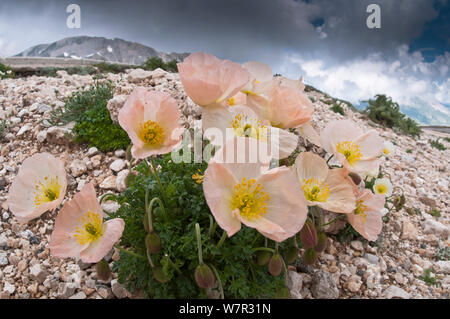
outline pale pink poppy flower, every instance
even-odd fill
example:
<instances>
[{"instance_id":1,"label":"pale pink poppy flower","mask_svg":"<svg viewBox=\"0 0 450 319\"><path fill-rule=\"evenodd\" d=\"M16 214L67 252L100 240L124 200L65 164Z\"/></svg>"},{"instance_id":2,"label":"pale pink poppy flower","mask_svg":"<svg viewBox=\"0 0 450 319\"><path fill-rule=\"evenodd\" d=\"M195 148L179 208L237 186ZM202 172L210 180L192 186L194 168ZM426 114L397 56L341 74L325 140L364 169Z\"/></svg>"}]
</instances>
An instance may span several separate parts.
<instances>
[{"instance_id":1,"label":"pale pink poppy flower","mask_svg":"<svg viewBox=\"0 0 450 319\"><path fill-rule=\"evenodd\" d=\"M137 159L146 158L153 155L165 154L180 145L184 129L179 126L180 112L176 100L166 93L155 91L149 91L141 87L137 87L131 94L119 112L118 117L119 124L127 133L133 144L131 151L133 157Z\"/></svg>"},{"instance_id":2,"label":"pale pink poppy flower","mask_svg":"<svg viewBox=\"0 0 450 319\"><path fill-rule=\"evenodd\" d=\"M310 122L306 122L298 127L297 130L300 136L306 139L312 143L320 147L321 147L320 135L317 132L313 127Z\"/></svg>"},{"instance_id":3,"label":"pale pink poppy flower","mask_svg":"<svg viewBox=\"0 0 450 319\"><path fill-rule=\"evenodd\" d=\"M20 167L19 171L10 188L7 202L9 209L20 223L25 223L40 216L45 212L49 210L55 210L63 200L65 195L67 186L66 173L63 162L52 155L48 153L38 153L26 159Z\"/></svg>"},{"instance_id":4,"label":"pale pink poppy flower","mask_svg":"<svg viewBox=\"0 0 450 319\"><path fill-rule=\"evenodd\" d=\"M219 104L231 97L235 96L248 82L250 78L248 71L243 68L240 64L227 60L222 60L212 55L202 52L190 54L182 63L177 64L180 77L182 83L185 91L190 98L197 104L204 107Z\"/></svg>"},{"instance_id":5,"label":"pale pink poppy flower","mask_svg":"<svg viewBox=\"0 0 450 319\"><path fill-rule=\"evenodd\" d=\"M103 210L98 202L93 183L88 183L79 193L75 194L72 200L66 203L60 211L55 221L54 231L51 236L49 248L52 256L63 258L73 257L81 260L86 263L94 263L98 262L111 250L113 246L120 238L124 229L125 224L122 218L113 219L103 222Z\"/></svg>"},{"instance_id":6,"label":"pale pink poppy flower","mask_svg":"<svg viewBox=\"0 0 450 319\"><path fill-rule=\"evenodd\" d=\"M296 149L298 142L298 136L285 130L270 126L269 122L260 118L253 110L246 106L242 105L238 105L230 108L218 107L211 107L203 110L202 115L202 124L205 132L205 136L211 140L211 144L222 147L227 139L237 136L252 138L267 143L273 158L280 159L286 158ZM219 136L210 137L208 133L210 129L218 129L220 133ZM213 130L212 135L219 133Z\"/></svg>"},{"instance_id":7,"label":"pale pink poppy flower","mask_svg":"<svg viewBox=\"0 0 450 319\"><path fill-rule=\"evenodd\" d=\"M349 120L342 120L329 123L321 133L321 143L323 148L334 155L343 166L350 171L363 175L365 175L376 170L380 163L378 158L381 154L384 146L383 140L374 129L365 133L359 127Z\"/></svg>"},{"instance_id":8,"label":"pale pink poppy flower","mask_svg":"<svg viewBox=\"0 0 450 319\"><path fill-rule=\"evenodd\" d=\"M374 194L369 190L365 189L357 195L356 202L356 209L352 213L347 215L348 220L352 227L366 239L370 241L376 241L382 229L382 214L381 212L385 204L385 196Z\"/></svg>"},{"instance_id":9,"label":"pale pink poppy flower","mask_svg":"<svg viewBox=\"0 0 450 319\"><path fill-rule=\"evenodd\" d=\"M254 91L248 93L247 98L247 104L260 116L270 121L271 125L282 129L295 128L310 121L314 111L312 103L306 95L301 90L282 84L286 82L275 79L271 81L255 85Z\"/></svg>"},{"instance_id":10,"label":"pale pink poppy flower","mask_svg":"<svg viewBox=\"0 0 450 319\"><path fill-rule=\"evenodd\" d=\"M203 189L207 203L219 226L226 231L229 237L239 231L242 223L247 226L256 229L266 237L279 242L295 235L302 228L307 216L307 208L304 196L293 172L288 167L280 167L269 170L270 157L259 156L257 161L250 161L251 157L259 153L256 144L249 143L250 138L236 137L227 141L211 160L205 173L203 181ZM238 159L244 155L244 162Z\"/></svg>"},{"instance_id":11,"label":"pale pink poppy flower","mask_svg":"<svg viewBox=\"0 0 450 319\"><path fill-rule=\"evenodd\" d=\"M318 206L328 211L339 213L351 213L355 208L355 198L352 185L347 176L347 171L344 169L329 169L325 160L319 156L310 152L303 152L296 158L295 167L298 179L306 199L309 206Z\"/></svg>"},{"instance_id":12,"label":"pale pink poppy flower","mask_svg":"<svg viewBox=\"0 0 450 319\"><path fill-rule=\"evenodd\" d=\"M237 94L230 98L220 103L220 105L227 107L231 107L237 105L246 105L247 101L247 95L241 92L238 92Z\"/></svg>"}]
</instances>

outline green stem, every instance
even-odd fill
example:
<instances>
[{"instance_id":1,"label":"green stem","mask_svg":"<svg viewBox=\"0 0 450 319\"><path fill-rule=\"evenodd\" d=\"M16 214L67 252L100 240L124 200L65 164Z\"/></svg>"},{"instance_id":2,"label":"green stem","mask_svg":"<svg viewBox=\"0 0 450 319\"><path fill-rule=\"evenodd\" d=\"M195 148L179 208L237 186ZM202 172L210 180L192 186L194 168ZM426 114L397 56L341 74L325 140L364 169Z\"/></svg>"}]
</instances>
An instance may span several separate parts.
<instances>
[{"instance_id":1,"label":"green stem","mask_svg":"<svg viewBox=\"0 0 450 319\"><path fill-rule=\"evenodd\" d=\"M278 252L278 242L275 242L275 250L277 254Z\"/></svg>"},{"instance_id":2,"label":"green stem","mask_svg":"<svg viewBox=\"0 0 450 319\"><path fill-rule=\"evenodd\" d=\"M285 275L285 281L287 287L288 284L288 277L287 268L285 262L283 258L281 258L283 263L283 267Z\"/></svg>"},{"instance_id":3,"label":"green stem","mask_svg":"<svg viewBox=\"0 0 450 319\"><path fill-rule=\"evenodd\" d=\"M203 263L202 251L201 236L200 227L198 223L196 223L195 226L197 242L198 250L198 256L199 264L202 265Z\"/></svg>"},{"instance_id":4,"label":"green stem","mask_svg":"<svg viewBox=\"0 0 450 319\"><path fill-rule=\"evenodd\" d=\"M325 224L322 224L321 227L323 227L331 224L335 222L343 217L346 217L343 215L341 215L335 218L329 222Z\"/></svg>"},{"instance_id":5,"label":"green stem","mask_svg":"<svg viewBox=\"0 0 450 319\"><path fill-rule=\"evenodd\" d=\"M328 164L330 160L334 157L334 154L332 154L326 162L326 164Z\"/></svg>"},{"instance_id":6,"label":"green stem","mask_svg":"<svg viewBox=\"0 0 450 319\"><path fill-rule=\"evenodd\" d=\"M148 261L151 267L154 268L154 264L150 255L148 251L148 249L146 253Z\"/></svg>"},{"instance_id":7,"label":"green stem","mask_svg":"<svg viewBox=\"0 0 450 319\"><path fill-rule=\"evenodd\" d=\"M155 163L153 157L150 157L151 164L153 171L153 173L159 185L161 192L163 195L164 197L165 192L165 188L164 188L160 179L156 164Z\"/></svg>"},{"instance_id":8,"label":"green stem","mask_svg":"<svg viewBox=\"0 0 450 319\"><path fill-rule=\"evenodd\" d=\"M225 240L227 236L227 235L226 231L224 231L216 247L216 248L220 248L223 243Z\"/></svg>"},{"instance_id":9,"label":"green stem","mask_svg":"<svg viewBox=\"0 0 450 319\"><path fill-rule=\"evenodd\" d=\"M322 215L320 209L315 206L314 208L317 214L319 219L318 224L319 231L322 231Z\"/></svg>"},{"instance_id":10,"label":"green stem","mask_svg":"<svg viewBox=\"0 0 450 319\"><path fill-rule=\"evenodd\" d=\"M118 246L113 246L116 248L120 251L125 253L131 256L145 260L145 257L139 254L135 253L123 248Z\"/></svg>"},{"instance_id":11,"label":"green stem","mask_svg":"<svg viewBox=\"0 0 450 319\"><path fill-rule=\"evenodd\" d=\"M211 264L208 264L208 266L210 266L215 274L219 284L219 290L221 298L222 299L224 299L224 295L222 283L218 272L216 268Z\"/></svg>"},{"instance_id":12,"label":"green stem","mask_svg":"<svg viewBox=\"0 0 450 319\"><path fill-rule=\"evenodd\" d=\"M181 275L182 273L177 265L174 263L173 262L167 254L166 256L168 260L170 265L175 269L177 273Z\"/></svg>"},{"instance_id":13,"label":"green stem","mask_svg":"<svg viewBox=\"0 0 450 319\"><path fill-rule=\"evenodd\" d=\"M297 238L297 234L293 236L294 241L294 245L298 250L299 246L298 248Z\"/></svg>"}]
</instances>

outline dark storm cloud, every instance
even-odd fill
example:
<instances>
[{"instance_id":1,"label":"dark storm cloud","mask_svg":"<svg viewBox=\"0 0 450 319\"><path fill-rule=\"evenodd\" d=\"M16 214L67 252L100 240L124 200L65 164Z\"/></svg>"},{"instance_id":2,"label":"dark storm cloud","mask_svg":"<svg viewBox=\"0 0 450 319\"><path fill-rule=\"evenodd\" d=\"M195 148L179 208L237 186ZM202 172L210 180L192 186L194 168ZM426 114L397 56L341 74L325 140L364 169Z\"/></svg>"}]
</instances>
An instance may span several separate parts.
<instances>
[{"instance_id":1,"label":"dark storm cloud","mask_svg":"<svg viewBox=\"0 0 450 319\"><path fill-rule=\"evenodd\" d=\"M301 52L312 55L320 51L331 59L344 60L363 55L375 50L384 51L408 42L414 37L418 36L424 23L437 15L430 0L426 0L366 0L328 0L306 1L280 0L231 0L223 1L201 0L145 1L83 1L79 0L65 1L16 1L2 0L0 7L1 26L0 35L10 41L10 47L20 50L37 43L54 41L63 37L83 34L113 37L118 37L143 43L164 51L197 51L202 50L239 61L254 59L270 62L284 52ZM65 22L67 15L64 8L71 3L78 3L82 8L82 29L67 29ZM382 28L378 30L370 30L366 27L367 5L374 2L380 4L382 11ZM317 30L314 21L322 21L321 31Z\"/></svg>"}]
</instances>

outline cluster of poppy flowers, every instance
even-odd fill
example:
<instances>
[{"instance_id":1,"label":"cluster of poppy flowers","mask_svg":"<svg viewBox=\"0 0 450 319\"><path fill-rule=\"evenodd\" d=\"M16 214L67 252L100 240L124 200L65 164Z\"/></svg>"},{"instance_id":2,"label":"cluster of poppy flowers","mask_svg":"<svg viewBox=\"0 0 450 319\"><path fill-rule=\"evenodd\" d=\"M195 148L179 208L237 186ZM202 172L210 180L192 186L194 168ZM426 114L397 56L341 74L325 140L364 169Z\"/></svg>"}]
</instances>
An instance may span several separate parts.
<instances>
[{"instance_id":1,"label":"cluster of poppy flowers","mask_svg":"<svg viewBox=\"0 0 450 319\"><path fill-rule=\"evenodd\" d=\"M393 187L387 179L376 180L373 192L355 181L355 176L377 176L382 154L392 153L392 145L384 143L375 130L364 132L349 120L330 122L319 135L310 124L315 109L305 93L302 79L292 80L281 76L273 77L269 66L258 62L249 62L242 65L204 53L193 53L178 65L181 81L188 96L202 108L202 129L216 128L222 131L231 130L234 134L221 141L210 141L218 147L203 176L196 176L202 184L206 201L218 225L230 236L239 231L242 224L256 229L267 238L280 242L295 235L303 228L308 216L308 206L317 206L327 211L345 214L353 227L367 240L376 240L382 226L382 210ZM98 202L93 184L89 183L61 208L57 216L50 242L51 255L62 258L74 257L90 263L99 262L120 238L124 228L124 220L117 218L103 222L103 211ZM145 160L149 157L168 153L181 146L183 129L179 124L180 113L176 100L166 93L138 87L132 93L119 112L119 123L132 140L131 155L136 159ZM65 196L67 183L64 162L47 153L40 153L32 156L24 161L9 191L8 206L18 221L23 223L40 216L46 211L58 208ZM323 158L311 152L300 152L293 166L270 167L271 160L287 158L297 149L299 135L324 149L340 163L340 168L331 168ZM236 160L243 155L247 159L267 146L274 151L253 161ZM271 139L271 135L277 136L278 140Z\"/></svg>"}]
</instances>

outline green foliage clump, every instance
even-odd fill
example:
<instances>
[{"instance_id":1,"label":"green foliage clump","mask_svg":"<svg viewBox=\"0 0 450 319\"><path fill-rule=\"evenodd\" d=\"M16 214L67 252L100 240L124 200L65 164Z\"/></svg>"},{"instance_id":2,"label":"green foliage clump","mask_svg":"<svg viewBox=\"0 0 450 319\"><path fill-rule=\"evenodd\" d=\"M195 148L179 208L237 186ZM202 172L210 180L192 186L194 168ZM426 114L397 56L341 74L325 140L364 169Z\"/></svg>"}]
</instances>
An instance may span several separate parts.
<instances>
[{"instance_id":1,"label":"green foliage clump","mask_svg":"<svg viewBox=\"0 0 450 319\"><path fill-rule=\"evenodd\" d=\"M15 76L15 74L13 70L8 66L1 63L0 64L0 79L14 78Z\"/></svg>"},{"instance_id":2,"label":"green foliage clump","mask_svg":"<svg viewBox=\"0 0 450 319\"><path fill-rule=\"evenodd\" d=\"M384 95L376 95L376 100L368 100L369 104L364 112L368 114L368 116L373 122L378 123L390 128L395 128L408 135L415 136L420 136L421 132L419 125L415 121L410 118L406 118L405 114L401 113L399 107L399 103L393 102L391 98Z\"/></svg>"},{"instance_id":3,"label":"green foliage clump","mask_svg":"<svg viewBox=\"0 0 450 319\"><path fill-rule=\"evenodd\" d=\"M435 140L429 140L429 142L432 147L445 152L446 148L443 144L439 142L439 138Z\"/></svg>"},{"instance_id":4,"label":"green foliage clump","mask_svg":"<svg viewBox=\"0 0 450 319\"><path fill-rule=\"evenodd\" d=\"M119 149L125 149L130 143L127 133L117 124L112 122L107 106L107 101L113 97L113 85L109 82L102 83L96 82L94 86L74 93L70 97L66 99L64 108L59 108L51 112L50 123L56 125L63 125L73 121L76 122L73 131L75 137L75 141L82 143L87 143L91 146L95 146L102 151L109 151Z\"/></svg>"},{"instance_id":5,"label":"green foliage clump","mask_svg":"<svg viewBox=\"0 0 450 319\"><path fill-rule=\"evenodd\" d=\"M0 140L4 139L3 138L3 135L6 130L7 127L6 122L7 121L0 121Z\"/></svg>"},{"instance_id":6,"label":"green foliage clump","mask_svg":"<svg viewBox=\"0 0 450 319\"><path fill-rule=\"evenodd\" d=\"M336 113L338 113L344 116L345 115L345 111L344 110L340 105L336 104L334 104L331 108L332 111Z\"/></svg>"},{"instance_id":7,"label":"green foliage clump","mask_svg":"<svg viewBox=\"0 0 450 319\"><path fill-rule=\"evenodd\" d=\"M125 72L126 69L135 68L134 66L125 65L110 63L102 62L91 66L97 68L100 72L105 73L120 73Z\"/></svg>"},{"instance_id":8,"label":"green foliage clump","mask_svg":"<svg viewBox=\"0 0 450 319\"><path fill-rule=\"evenodd\" d=\"M410 154L414 151L412 149L408 149L405 151L409 154Z\"/></svg>"},{"instance_id":9,"label":"green foliage clump","mask_svg":"<svg viewBox=\"0 0 450 319\"><path fill-rule=\"evenodd\" d=\"M439 283L437 279L436 280L436 276L432 275L432 271L433 272L435 271L431 268L424 270L424 272L423 276L419 276L419 280L420 279L430 286L433 285L438 285Z\"/></svg>"},{"instance_id":10,"label":"green foliage clump","mask_svg":"<svg viewBox=\"0 0 450 319\"><path fill-rule=\"evenodd\" d=\"M441 217L441 211L438 209L434 208L429 211L427 212L431 215L435 217Z\"/></svg>"},{"instance_id":11,"label":"green foliage clump","mask_svg":"<svg viewBox=\"0 0 450 319\"><path fill-rule=\"evenodd\" d=\"M197 285L194 276L195 270L199 264L195 224L200 224L203 262L213 270L219 292L222 287L224 298L271 298L286 285L285 271L275 278L269 274L267 266L258 265L254 250L259 247L265 248L264 237L255 230L242 225L242 229L230 238L222 237L225 233L216 224L204 198L202 186L198 179L194 180L192 175L203 174L207 163L172 163L170 153L163 157L156 159L153 167L162 166L158 173L161 184L145 162L139 163L135 168L137 174L128 185L128 190L114 198L122 207L109 218L122 218L125 222L125 227L121 241L120 257L113 267L118 273L118 280L130 291L140 290L145 297L160 298L207 298L206 291ZM150 255L154 268L150 264L146 252L145 238L147 234L143 221L146 203L146 191L149 201L156 197L162 199L164 210L157 206L153 211L153 231L161 238L161 251ZM290 247L287 240L278 246L280 253ZM267 247L275 248L272 241Z\"/></svg>"},{"instance_id":12,"label":"green foliage clump","mask_svg":"<svg viewBox=\"0 0 450 319\"><path fill-rule=\"evenodd\" d=\"M150 57L152 58L148 58L146 62L142 65L145 70L154 70L158 68L160 68L166 71L171 72L178 72L177 65L178 61L176 60L172 60L168 62L164 62L160 57Z\"/></svg>"}]
</instances>

